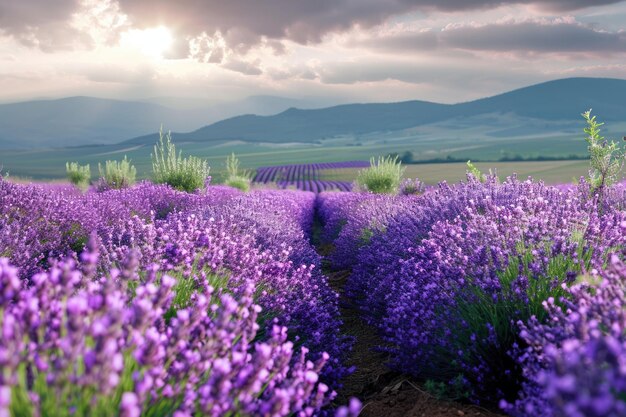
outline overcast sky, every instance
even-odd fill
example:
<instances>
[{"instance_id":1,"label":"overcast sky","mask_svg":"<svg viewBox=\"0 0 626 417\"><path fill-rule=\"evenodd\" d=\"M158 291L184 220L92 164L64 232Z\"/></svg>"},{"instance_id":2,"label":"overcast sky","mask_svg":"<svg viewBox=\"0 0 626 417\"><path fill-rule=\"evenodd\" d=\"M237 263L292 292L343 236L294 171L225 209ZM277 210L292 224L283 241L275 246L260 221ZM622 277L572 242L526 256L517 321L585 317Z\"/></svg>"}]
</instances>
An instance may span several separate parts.
<instances>
[{"instance_id":1,"label":"overcast sky","mask_svg":"<svg viewBox=\"0 0 626 417\"><path fill-rule=\"evenodd\" d=\"M626 1L611 0L203 0L0 0L0 101L79 95L131 99L159 96L195 97L214 100L233 100L252 95L265 94L289 97L323 97L341 101L390 101L418 99L449 103L469 100L552 79L576 76L626 78Z\"/></svg>"}]
</instances>

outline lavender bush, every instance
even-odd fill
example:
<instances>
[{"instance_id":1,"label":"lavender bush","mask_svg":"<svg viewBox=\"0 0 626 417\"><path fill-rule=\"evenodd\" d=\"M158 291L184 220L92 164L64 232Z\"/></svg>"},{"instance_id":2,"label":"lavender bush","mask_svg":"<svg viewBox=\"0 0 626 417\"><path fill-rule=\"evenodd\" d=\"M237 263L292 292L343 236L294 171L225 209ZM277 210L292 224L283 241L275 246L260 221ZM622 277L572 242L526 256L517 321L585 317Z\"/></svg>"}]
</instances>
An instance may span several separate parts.
<instances>
[{"instance_id":1,"label":"lavender bush","mask_svg":"<svg viewBox=\"0 0 626 417\"><path fill-rule=\"evenodd\" d=\"M40 317L47 313L63 335L72 315L65 303L77 294L88 301L88 308L80 307L84 320L97 322L101 314L116 314L114 329L131 334L133 323L123 322L143 292L163 289L168 294L164 303L144 306L154 313L151 324L160 334L149 349L157 354L162 368L181 355L191 362L198 354L181 350L183 346L165 344L189 340L187 333L172 338L176 321L208 309L212 321L225 305L235 305L246 316L228 325L238 343L249 342L236 351L241 365L232 364L223 381L230 381L241 372L259 372L262 389L254 388L248 393L227 388L221 394L191 383L180 372L170 377L148 374L153 381L179 381L175 391L160 382L153 392L142 391L143 365L136 363L141 342L133 346L126 335L117 337L123 368L117 358L113 370L96 370L103 377L117 380L102 399L89 393L102 382L82 386L82 359L94 342L91 334L76 337L76 352L58 364L62 377L57 387L62 396L50 392L37 380L14 378L10 396L14 408L36 399L35 408L51 400L63 410L118 403L123 415L136 415L137 406L149 415L170 415L175 410L222 416L226 409L245 415L311 415L328 403L339 380L349 371L342 363L351 341L341 335L337 298L319 269L320 259L308 242L316 196L311 193L276 191L256 191L245 195L229 187L211 186L202 194L181 193L167 186L143 183L128 189L82 194L75 189L59 189L30 185L16 185L0 180L0 254L4 256L10 297L4 310L25 315L24 303L37 307ZM41 357L50 362L43 368L51 370L64 346L48 346L42 336L32 334L33 342L21 347L21 363L32 363L18 375L29 375L38 358L32 350L41 348ZM118 304L91 313L90 300L104 298L109 290ZM257 348L271 357L266 367L254 356ZM285 398L262 406L274 390ZM204 373L209 365L217 369L231 362L204 362ZM207 336L209 328L193 327L191 333ZM72 284L57 284L59 274L67 274ZM90 234L97 237L86 254L84 250ZM193 392L195 405L180 405ZM20 293L13 294L15 277L19 278ZM210 336L208 342L215 344L224 335ZM297 383L286 382L295 371ZM16 337L21 338L29 331L24 327ZM299 353L302 349L308 350L305 361ZM205 401L196 396L207 390ZM340 413L354 413L355 406ZM210 396L220 396L229 395L217 401ZM35 296L43 295L46 302L37 300ZM204 296L209 304L197 303ZM79 404L78 396L89 399Z\"/></svg>"},{"instance_id":2,"label":"lavender bush","mask_svg":"<svg viewBox=\"0 0 626 417\"><path fill-rule=\"evenodd\" d=\"M626 243L621 225L626 224L621 186L607 188L607 201L600 202L588 183L582 181L577 188L563 190L530 181L519 181L513 177L500 184L495 176L487 176L483 184L470 174L467 183L453 186L442 184L417 199L400 196L383 199L370 198L360 206L356 197L320 196L320 213L325 223L327 239L333 242L335 252L352 251L352 256L329 257L336 267L353 269L346 290L363 313L366 320L380 329L386 343L380 347L390 353L390 365L398 370L448 387L448 394L490 405L507 404L522 395L532 403L546 386L539 387L525 358L528 341L521 332L525 322L547 323L549 316L542 304L545 300L572 297L567 289L579 274L603 266L611 254L622 250ZM374 220L378 227L369 227Z\"/></svg>"},{"instance_id":3,"label":"lavender bush","mask_svg":"<svg viewBox=\"0 0 626 417\"><path fill-rule=\"evenodd\" d=\"M540 320L534 316L526 323L518 323L522 330L521 334L528 346L520 357L528 380L525 385L520 398L515 404L503 403L503 408L516 416L533 416L539 413L546 416L566 415L575 417L618 416L626 414L626 373L624 363L626 356L626 266L617 256L613 256L607 269L603 271L594 270L575 285L565 289L567 296L560 299L549 298L543 304L549 320ZM621 227L626 230L626 222Z\"/></svg>"},{"instance_id":4,"label":"lavender bush","mask_svg":"<svg viewBox=\"0 0 626 417\"><path fill-rule=\"evenodd\" d=\"M177 288L184 284L153 267L140 272L131 258L122 270L113 269L104 277L96 273L98 253L83 252L81 265L71 261L59 263L48 272L33 276L31 286L23 289L15 268L0 258L0 312L2 316L2 340L0 344L0 391L3 395L0 412L11 415L118 415L163 415L189 416L196 413L218 416L229 414L246 415L311 415L332 399L332 391L318 380L318 375L328 358L325 354L315 363L307 361L305 347L296 353L293 344L287 341L287 328L274 326L266 341L255 341L259 327L256 321L261 308L253 302L254 285L249 281L237 295L211 287L211 279L201 275L185 277L195 283L194 289L178 307L172 302L181 292Z\"/></svg>"}]
</instances>

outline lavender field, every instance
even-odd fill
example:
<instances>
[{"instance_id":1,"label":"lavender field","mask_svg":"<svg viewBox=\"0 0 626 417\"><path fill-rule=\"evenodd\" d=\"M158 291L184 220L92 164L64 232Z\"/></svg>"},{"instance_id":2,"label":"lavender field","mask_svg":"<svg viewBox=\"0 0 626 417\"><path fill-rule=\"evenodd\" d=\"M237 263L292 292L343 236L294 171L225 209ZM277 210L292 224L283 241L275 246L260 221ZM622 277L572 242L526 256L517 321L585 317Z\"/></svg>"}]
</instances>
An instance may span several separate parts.
<instances>
[{"instance_id":1,"label":"lavender field","mask_svg":"<svg viewBox=\"0 0 626 417\"><path fill-rule=\"evenodd\" d=\"M237 0L0 0L0 417L626 417L626 0L379 0L375 1Z\"/></svg>"},{"instance_id":2,"label":"lavender field","mask_svg":"<svg viewBox=\"0 0 626 417\"><path fill-rule=\"evenodd\" d=\"M261 184L275 183L277 187L282 189L291 188L304 191L310 191L316 193L333 190L344 191L350 191L352 188L352 182L348 181L336 181L322 180L321 177L323 171L329 170L357 168L366 168L370 166L369 162L365 161L349 161L345 162L337 162L306 164L298 164L278 166L260 167L256 169L256 173L252 179L252 183Z\"/></svg>"},{"instance_id":3,"label":"lavender field","mask_svg":"<svg viewBox=\"0 0 626 417\"><path fill-rule=\"evenodd\" d=\"M363 342L343 324L346 309L353 310L377 336L380 343L365 348L382 352L384 365L395 375L414 381L440 400L455 400L459 407L477 404L495 413L517 416L617 416L626 415L626 316L625 311L626 187L618 184L596 193L584 179L578 186L554 187L530 180L484 178L482 182L470 174L466 182L429 188L423 194L387 195L359 192L309 192L289 190L256 190L246 193L219 184L191 194L146 181L125 189L83 192L70 185L19 185L0 179L0 415L240 416L349 415L374 415L382 411L366 396L345 386L361 365L353 356ZM340 270L348 276L342 287L328 280Z\"/></svg>"}]
</instances>

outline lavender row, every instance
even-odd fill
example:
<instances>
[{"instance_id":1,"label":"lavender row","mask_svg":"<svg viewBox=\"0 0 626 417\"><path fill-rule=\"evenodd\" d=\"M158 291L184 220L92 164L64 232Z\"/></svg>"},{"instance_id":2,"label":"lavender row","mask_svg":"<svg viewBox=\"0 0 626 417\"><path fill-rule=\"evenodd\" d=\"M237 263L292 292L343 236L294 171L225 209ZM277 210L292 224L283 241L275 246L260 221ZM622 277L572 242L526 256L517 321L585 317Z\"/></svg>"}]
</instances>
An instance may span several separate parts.
<instances>
[{"instance_id":1,"label":"lavender row","mask_svg":"<svg viewBox=\"0 0 626 417\"><path fill-rule=\"evenodd\" d=\"M286 165L281 166L261 167L257 168L253 181L259 183L266 183L280 181L293 182L301 180L315 180L319 179L319 171L329 169L356 168L365 168L370 166L369 162L365 161L346 161L342 162L333 162L308 164Z\"/></svg>"},{"instance_id":2,"label":"lavender row","mask_svg":"<svg viewBox=\"0 0 626 417\"><path fill-rule=\"evenodd\" d=\"M305 180L298 180L296 181L279 181L276 183L278 187L284 189L289 188L316 193L333 190L344 191L350 191L352 188L352 183L348 182L338 181Z\"/></svg>"},{"instance_id":3,"label":"lavender row","mask_svg":"<svg viewBox=\"0 0 626 417\"><path fill-rule=\"evenodd\" d=\"M73 410L73 415L86 415L95 410L108 415L138 415L144 411L159 415L291 415L313 415L330 402L337 382L349 371L341 364L351 342L339 334L340 323L336 296L319 270L320 259L307 241L316 197L311 193L273 190L243 194L227 187L209 187L206 194L187 194L147 183L125 190L83 195L72 190L56 190L35 186L19 186L0 179L0 255L9 259L0 260L0 309L2 313L0 352L0 411L12 415L50 415L50 410Z\"/></svg>"},{"instance_id":4,"label":"lavender row","mask_svg":"<svg viewBox=\"0 0 626 417\"><path fill-rule=\"evenodd\" d=\"M626 375L621 364L626 362L624 296L625 268L621 262L626 246L626 218L623 186L612 187L601 201L584 182L572 189L560 189L512 177L500 185L493 177L483 184L470 177L469 182L453 186L443 184L419 197L379 197L367 195L321 193L319 212L325 221L325 237L336 245L330 259L337 268L352 269L346 290L367 321L379 329L393 369L432 382L448 395L486 405L499 406L514 416L578 416L623 415L626 404ZM578 275L591 274L581 285ZM600 272L611 259L611 269Z\"/></svg>"}]
</instances>

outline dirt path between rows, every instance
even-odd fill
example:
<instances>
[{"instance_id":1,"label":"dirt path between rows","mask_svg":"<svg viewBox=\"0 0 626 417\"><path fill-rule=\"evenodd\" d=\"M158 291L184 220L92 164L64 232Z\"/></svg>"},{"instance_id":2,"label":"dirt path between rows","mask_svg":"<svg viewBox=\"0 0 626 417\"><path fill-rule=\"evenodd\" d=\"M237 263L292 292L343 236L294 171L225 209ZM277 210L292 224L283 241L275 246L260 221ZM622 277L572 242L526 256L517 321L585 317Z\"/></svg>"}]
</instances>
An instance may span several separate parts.
<instances>
[{"instance_id":1,"label":"dirt path between rows","mask_svg":"<svg viewBox=\"0 0 626 417\"><path fill-rule=\"evenodd\" d=\"M382 344L375 329L364 322L361 318L358 310L344 294L345 283L350 275L350 271L332 271L325 265L323 269L331 286L340 296L340 311L343 322L343 333L355 338L354 346L347 361L347 366L355 366L356 370L343 381L343 386L338 393L337 404L346 404L351 397L357 397L364 405L359 417L457 417L461 416L476 417L504 417L502 415L477 406L455 402L440 400L424 390L420 383L410 378L391 371L385 366L386 354L375 349ZM320 225L316 223L312 240L320 255L327 256L333 247L319 243Z\"/></svg>"}]
</instances>

